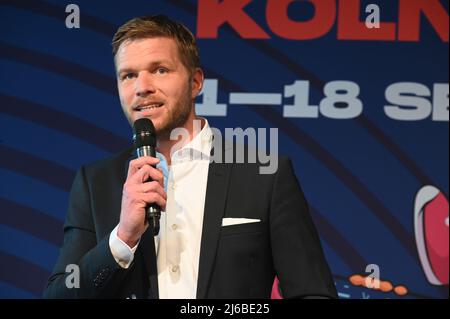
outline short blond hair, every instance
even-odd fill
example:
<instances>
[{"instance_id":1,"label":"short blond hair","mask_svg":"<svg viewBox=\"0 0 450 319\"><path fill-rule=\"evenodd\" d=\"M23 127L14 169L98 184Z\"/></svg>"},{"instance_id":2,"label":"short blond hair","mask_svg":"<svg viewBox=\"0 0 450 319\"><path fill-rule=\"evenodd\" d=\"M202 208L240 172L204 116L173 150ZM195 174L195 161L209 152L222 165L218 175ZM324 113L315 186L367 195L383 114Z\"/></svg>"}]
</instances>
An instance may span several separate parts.
<instances>
[{"instance_id":1,"label":"short blond hair","mask_svg":"<svg viewBox=\"0 0 450 319\"><path fill-rule=\"evenodd\" d=\"M119 27L112 40L112 51L114 59L121 45L126 41L131 41L141 39L159 37L165 37L174 39L177 43L178 48L181 60L187 69L192 73L200 66L199 50L198 49L195 37L189 29L182 24L174 21L163 15L156 15L152 16L146 16L134 18Z\"/></svg>"}]
</instances>

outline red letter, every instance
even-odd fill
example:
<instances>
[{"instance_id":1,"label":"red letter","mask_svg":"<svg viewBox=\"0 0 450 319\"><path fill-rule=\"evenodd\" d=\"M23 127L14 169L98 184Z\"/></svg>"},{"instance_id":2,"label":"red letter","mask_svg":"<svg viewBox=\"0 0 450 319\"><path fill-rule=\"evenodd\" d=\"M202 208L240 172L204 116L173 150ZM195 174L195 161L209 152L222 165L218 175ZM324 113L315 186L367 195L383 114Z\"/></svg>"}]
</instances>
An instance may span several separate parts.
<instances>
[{"instance_id":1,"label":"red letter","mask_svg":"<svg viewBox=\"0 0 450 319\"><path fill-rule=\"evenodd\" d=\"M310 0L309 2L315 6L315 14L312 20L304 22L293 21L289 19L287 12L290 4L296 0L268 0L266 12L267 22L272 31L279 36L291 40L303 40L319 38L327 33L332 27L334 23L336 14L336 9L335 0Z\"/></svg>"},{"instance_id":2,"label":"red letter","mask_svg":"<svg viewBox=\"0 0 450 319\"><path fill-rule=\"evenodd\" d=\"M243 38L262 39L267 39L271 37L252 19L242 10L252 0L224 0L220 2L217 0L199 0L198 5L197 36L199 38L217 38L218 34L218 28L226 22L230 24Z\"/></svg>"},{"instance_id":3,"label":"red letter","mask_svg":"<svg viewBox=\"0 0 450 319\"><path fill-rule=\"evenodd\" d=\"M338 32L338 39L343 40L383 40L394 41L396 37L395 30L396 32L396 27L395 23L380 22L380 28L370 28L366 27L365 23L360 21L360 0L341 0L339 7ZM381 13L383 12L383 8L381 5Z\"/></svg>"},{"instance_id":4,"label":"red letter","mask_svg":"<svg viewBox=\"0 0 450 319\"><path fill-rule=\"evenodd\" d=\"M447 42L449 41L449 16L446 10L438 0L400 0L399 9L399 30L398 39L401 41L419 41L420 35L420 13L423 12L439 36L442 41Z\"/></svg>"}]
</instances>

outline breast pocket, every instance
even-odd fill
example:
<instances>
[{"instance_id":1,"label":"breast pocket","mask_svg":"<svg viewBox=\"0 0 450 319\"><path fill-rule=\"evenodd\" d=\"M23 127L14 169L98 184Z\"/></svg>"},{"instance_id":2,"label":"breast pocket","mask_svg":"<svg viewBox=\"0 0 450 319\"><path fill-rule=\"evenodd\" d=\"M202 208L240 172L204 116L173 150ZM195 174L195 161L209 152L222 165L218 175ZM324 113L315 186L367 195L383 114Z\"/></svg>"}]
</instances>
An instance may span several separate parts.
<instances>
[{"instance_id":1,"label":"breast pocket","mask_svg":"<svg viewBox=\"0 0 450 319\"><path fill-rule=\"evenodd\" d=\"M261 233L265 231L267 226L265 222L252 222L254 223L239 224L226 226L222 226L221 229L221 236L239 235L242 234Z\"/></svg>"}]
</instances>

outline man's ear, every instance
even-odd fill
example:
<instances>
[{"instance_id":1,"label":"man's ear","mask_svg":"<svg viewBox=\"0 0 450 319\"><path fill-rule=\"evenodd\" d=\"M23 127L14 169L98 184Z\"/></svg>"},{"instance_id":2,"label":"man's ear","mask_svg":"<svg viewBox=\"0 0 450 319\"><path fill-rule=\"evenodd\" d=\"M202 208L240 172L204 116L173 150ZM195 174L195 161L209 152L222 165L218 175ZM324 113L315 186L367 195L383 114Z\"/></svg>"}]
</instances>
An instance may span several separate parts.
<instances>
[{"instance_id":1,"label":"man's ear","mask_svg":"<svg viewBox=\"0 0 450 319\"><path fill-rule=\"evenodd\" d=\"M204 74L202 69L197 67L193 74L191 79L192 83L191 96L194 100L195 99L201 91L203 87L204 78Z\"/></svg>"}]
</instances>

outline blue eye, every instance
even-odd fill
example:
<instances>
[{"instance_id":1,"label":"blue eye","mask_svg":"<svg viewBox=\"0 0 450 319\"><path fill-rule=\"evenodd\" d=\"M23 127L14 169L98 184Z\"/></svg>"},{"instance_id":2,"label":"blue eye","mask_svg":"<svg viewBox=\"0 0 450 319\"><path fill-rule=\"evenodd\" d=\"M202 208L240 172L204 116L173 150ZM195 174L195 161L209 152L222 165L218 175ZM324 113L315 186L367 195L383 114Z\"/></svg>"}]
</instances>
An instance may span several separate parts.
<instances>
[{"instance_id":1,"label":"blue eye","mask_svg":"<svg viewBox=\"0 0 450 319\"><path fill-rule=\"evenodd\" d=\"M169 71L165 68L159 67L161 68L159 68L155 71L159 74L164 74L168 72Z\"/></svg>"},{"instance_id":2,"label":"blue eye","mask_svg":"<svg viewBox=\"0 0 450 319\"><path fill-rule=\"evenodd\" d=\"M128 74L124 74L121 79L124 80L126 80L136 77L136 74L134 73L126 73Z\"/></svg>"}]
</instances>

